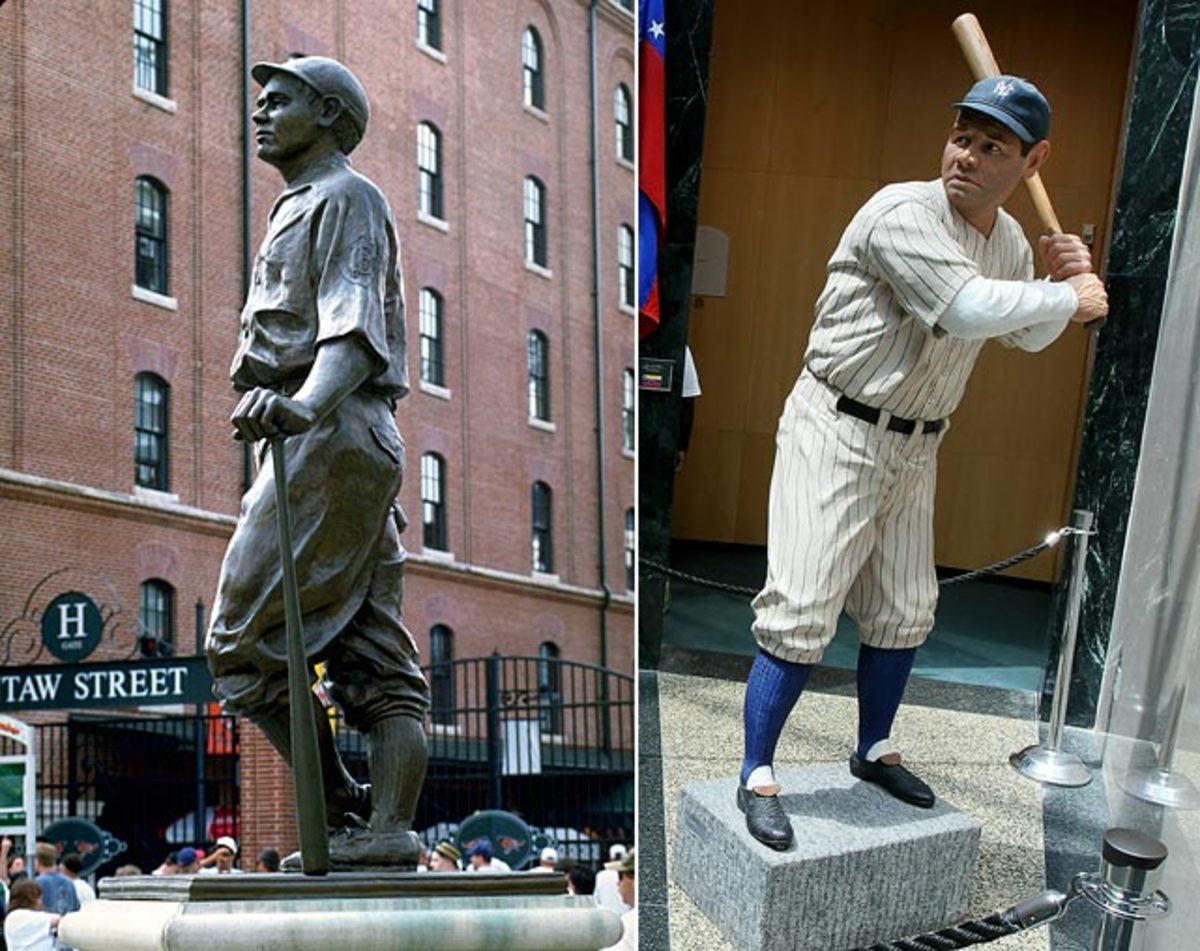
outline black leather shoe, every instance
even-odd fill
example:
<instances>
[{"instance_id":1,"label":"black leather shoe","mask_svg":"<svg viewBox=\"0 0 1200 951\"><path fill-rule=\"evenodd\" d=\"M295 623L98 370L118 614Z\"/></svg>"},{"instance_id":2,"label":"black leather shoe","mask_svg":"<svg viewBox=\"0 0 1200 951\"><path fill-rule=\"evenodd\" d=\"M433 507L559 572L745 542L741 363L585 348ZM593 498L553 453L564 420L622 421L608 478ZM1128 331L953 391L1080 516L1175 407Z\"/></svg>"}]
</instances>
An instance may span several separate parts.
<instances>
[{"instance_id":1,"label":"black leather shoe","mask_svg":"<svg viewBox=\"0 0 1200 951\"><path fill-rule=\"evenodd\" d=\"M747 829L757 841L777 851L785 851L791 846L794 836L793 829L777 795L763 796L738 784L737 793L737 807L745 814Z\"/></svg>"},{"instance_id":2,"label":"black leather shoe","mask_svg":"<svg viewBox=\"0 0 1200 951\"><path fill-rule=\"evenodd\" d=\"M860 759L856 754L851 754L849 764L852 775L859 779L876 784L896 798L920 808L931 808L935 802L935 795L928 785L900 764L891 765L878 761L873 762Z\"/></svg>"}]
</instances>

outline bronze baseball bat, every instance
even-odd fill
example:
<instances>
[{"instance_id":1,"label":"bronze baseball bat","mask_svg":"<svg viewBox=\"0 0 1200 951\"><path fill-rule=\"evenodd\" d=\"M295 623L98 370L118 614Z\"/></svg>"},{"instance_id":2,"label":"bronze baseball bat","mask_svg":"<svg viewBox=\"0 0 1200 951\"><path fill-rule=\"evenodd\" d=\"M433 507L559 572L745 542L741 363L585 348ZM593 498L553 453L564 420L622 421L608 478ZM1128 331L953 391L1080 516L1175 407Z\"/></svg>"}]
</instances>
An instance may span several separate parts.
<instances>
[{"instance_id":1,"label":"bronze baseball bat","mask_svg":"<svg viewBox=\"0 0 1200 951\"><path fill-rule=\"evenodd\" d=\"M304 646L298 587L292 543L283 436L271 439L271 454L273 460L284 599L292 757L303 874L316 876L328 874L329 868L329 847L325 816L323 783L313 704L309 693L312 674Z\"/></svg>"},{"instance_id":2,"label":"bronze baseball bat","mask_svg":"<svg viewBox=\"0 0 1200 951\"><path fill-rule=\"evenodd\" d=\"M1000 69L978 19L972 13L964 13L952 22L952 30L976 80L1002 75ZM1061 233L1062 229L1040 176L1037 172L1025 179L1033 204L1044 227L1052 233Z\"/></svg>"}]
</instances>

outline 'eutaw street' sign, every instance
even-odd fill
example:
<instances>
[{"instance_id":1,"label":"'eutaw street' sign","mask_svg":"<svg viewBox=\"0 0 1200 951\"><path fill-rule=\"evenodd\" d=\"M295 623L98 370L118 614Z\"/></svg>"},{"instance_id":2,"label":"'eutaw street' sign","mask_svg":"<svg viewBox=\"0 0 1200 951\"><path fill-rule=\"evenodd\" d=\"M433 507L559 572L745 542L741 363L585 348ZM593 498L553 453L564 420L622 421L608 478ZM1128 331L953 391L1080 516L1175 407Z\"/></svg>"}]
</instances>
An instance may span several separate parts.
<instances>
[{"instance_id":1,"label":"'eutaw street' sign","mask_svg":"<svg viewBox=\"0 0 1200 951\"><path fill-rule=\"evenodd\" d=\"M204 658L174 658L109 663L45 665L0 670L0 711L136 706L188 703L205 703L211 701L211 676Z\"/></svg>"}]
</instances>

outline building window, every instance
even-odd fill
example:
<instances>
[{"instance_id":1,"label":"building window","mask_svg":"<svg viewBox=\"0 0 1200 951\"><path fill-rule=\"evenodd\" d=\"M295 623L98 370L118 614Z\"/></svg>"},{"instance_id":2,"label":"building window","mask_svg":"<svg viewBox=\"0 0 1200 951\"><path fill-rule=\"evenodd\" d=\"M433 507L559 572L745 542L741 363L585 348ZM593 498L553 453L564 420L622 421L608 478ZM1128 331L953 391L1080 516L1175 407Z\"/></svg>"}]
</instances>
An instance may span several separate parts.
<instances>
[{"instance_id":1,"label":"building window","mask_svg":"<svg viewBox=\"0 0 1200 951\"><path fill-rule=\"evenodd\" d=\"M632 228L622 223L618 230L618 278L619 300L621 305L633 309L635 302L634 279L634 233Z\"/></svg>"},{"instance_id":2,"label":"building window","mask_svg":"<svg viewBox=\"0 0 1200 951\"><path fill-rule=\"evenodd\" d=\"M548 340L545 334L540 331L534 330L529 332L527 339L528 395L529 418L547 421L550 419L549 394Z\"/></svg>"},{"instance_id":3,"label":"building window","mask_svg":"<svg viewBox=\"0 0 1200 951\"><path fill-rule=\"evenodd\" d=\"M136 87L164 97L168 96L167 75L167 57L165 3L160 0L134 0L134 48L135 82Z\"/></svg>"},{"instance_id":4,"label":"building window","mask_svg":"<svg viewBox=\"0 0 1200 951\"><path fill-rule=\"evenodd\" d=\"M453 643L453 632L448 626L438 624L430 629L430 666L431 718L433 723L443 725L452 725L456 724L453 667L454 654Z\"/></svg>"},{"instance_id":5,"label":"building window","mask_svg":"<svg viewBox=\"0 0 1200 951\"><path fill-rule=\"evenodd\" d=\"M168 430L169 414L169 385L155 374L143 373L135 376L135 485L167 492L169 486L168 459L169 434Z\"/></svg>"},{"instance_id":6,"label":"building window","mask_svg":"<svg viewBox=\"0 0 1200 951\"><path fill-rule=\"evenodd\" d=\"M443 344L443 312L444 302L442 296L431 288L421 288L419 295L419 329L420 377L422 381L439 387L444 385Z\"/></svg>"},{"instance_id":7,"label":"building window","mask_svg":"<svg viewBox=\"0 0 1200 951\"><path fill-rule=\"evenodd\" d=\"M441 136L435 126L427 122L421 122L418 127L419 206L420 212L433 218L443 219L443 184L441 172Z\"/></svg>"},{"instance_id":8,"label":"building window","mask_svg":"<svg viewBox=\"0 0 1200 951\"><path fill-rule=\"evenodd\" d=\"M418 0L417 9L418 41L424 46L441 51L441 35L440 4L439 0Z\"/></svg>"},{"instance_id":9,"label":"building window","mask_svg":"<svg viewBox=\"0 0 1200 951\"><path fill-rule=\"evenodd\" d=\"M622 399L622 449L627 452L633 452L635 439L635 401L636 395L634 373L632 369L626 368L623 372Z\"/></svg>"},{"instance_id":10,"label":"building window","mask_svg":"<svg viewBox=\"0 0 1200 951\"><path fill-rule=\"evenodd\" d=\"M161 294L168 292L167 197L166 188L149 177L138 177L135 184L136 219L135 224L135 282L137 286Z\"/></svg>"},{"instance_id":11,"label":"building window","mask_svg":"<svg viewBox=\"0 0 1200 951\"><path fill-rule=\"evenodd\" d=\"M626 584L627 590L634 590L636 577L635 565L636 549L635 514L634 508L628 508L625 512L624 557L626 576Z\"/></svg>"},{"instance_id":12,"label":"building window","mask_svg":"<svg viewBox=\"0 0 1200 951\"><path fill-rule=\"evenodd\" d=\"M423 517L423 544L426 549L447 551L447 522L445 506L445 460L437 453L427 453L422 456L421 465L421 490Z\"/></svg>"},{"instance_id":13,"label":"building window","mask_svg":"<svg viewBox=\"0 0 1200 951\"><path fill-rule=\"evenodd\" d=\"M546 483L538 481L533 483L531 496L532 502L532 566L534 571L545 573L553 573L552 532L552 491Z\"/></svg>"},{"instance_id":14,"label":"building window","mask_svg":"<svg viewBox=\"0 0 1200 951\"><path fill-rule=\"evenodd\" d=\"M538 178L530 176L524 179L524 232L526 261L545 268L548 261L545 219L545 186Z\"/></svg>"},{"instance_id":15,"label":"building window","mask_svg":"<svg viewBox=\"0 0 1200 951\"><path fill-rule=\"evenodd\" d=\"M536 30L531 26L526 29L522 37L523 93L525 105L541 110L545 109L544 74L542 59L542 43Z\"/></svg>"},{"instance_id":16,"label":"building window","mask_svg":"<svg viewBox=\"0 0 1200 951\"><path fill-rule=\"evenodd\" d=\"M634 143L632 129L632 108L630 90L623 84L618 84L614 94L614 112L616 156L631 163L634 158Z\"/></svg>"},{"instance_id":17,"label":"building window","mask_svg":"<svg viewBox=\"0 0 1200 951\"><path fill-rule=\"evenodd\" d=\"M539 645L538 682L540 725L542 732L553 735L561 735L563 731L563 701L561 687L561 652L558 646L552 642L548 641Z\"/></svg>"},{"instance_id":18,"label":"building window","mask_svg":"<svg viewBox=\"0 0 1200 951\"><path fill-rule=\"evenodd\" d=\"M173 653L174 641L174 591L171 585L159 579L153 579L140 584L140 604L138 644L141 655L145 657L169 656Z\"/></svg>"}]
</instances>

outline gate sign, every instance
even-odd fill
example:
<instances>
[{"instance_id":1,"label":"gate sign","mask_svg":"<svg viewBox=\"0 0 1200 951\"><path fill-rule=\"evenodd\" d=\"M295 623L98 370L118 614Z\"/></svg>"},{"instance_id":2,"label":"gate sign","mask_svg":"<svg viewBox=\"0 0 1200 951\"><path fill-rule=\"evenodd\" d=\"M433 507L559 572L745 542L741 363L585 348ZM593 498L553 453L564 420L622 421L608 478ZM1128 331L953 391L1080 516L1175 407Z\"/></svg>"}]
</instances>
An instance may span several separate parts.
<instances>
[{"instance_id":1,"label":"gate sign","mask_svg":"<svg viewBox=\"0 0 1200 951\"><path fill-rule=\"evenodd\" d=\"M2 747L11 749L13 744L24 747L23 753L0 755L0 834L24 836L24 850L31 851L35 838L36 754L33 730L26 722L0 714L0 735L8 741Z\"/></svg>"},{"instance_id":2,"label":"gate sign","mask_svg":"<svg viewBox=\"0 0 1200 951\"><path fill-rule=\"evenodd\" d=\"M459 826L457 834L458 845L464 855L484 838L490 842L495 857L507 863L514 870L522 868L529 858L533 845L534 834L528 825L517 815L503 810L483 810L475 813L463 821Z\"/></svg>"},{"instance_id":3,"label":"gate sign","mask_svg":"<svg viewBox=\"0 0 1200 951\"><path fill-rule=\"evenodd\" d=\"M80 592L68 592L58 596L49 604L43 613L41 622L42 640L47 649L60 660L70 662L82 660L91 654L99 644L103 630L103 621L98 607L92 599Z\"/></svg>"},{"instance_id":4,"label":"gate sign","mask_svg":"<svg viewBox=\"0 0 1200 951\"><path fill-rule=\"evenodd\" d=\"M80 874L86 876L106 862L127 849L126 843L117 839L88 820L73 817L56 821L43 830L42 839L54 845L60 858L64 855L73 852L79 855L83 866Z\"/></svg>"},{"instance_id":5,"label":"gate sign","mask_svg":"<svg viewBox=\"0 0 1200 951\"><path fill-rule=\"evenodd\" d=\"M206 703L212 700L212 680L205 657L185 657L179 658L81 664L66 664L0 668L0 711L138 706L190 703Z\"/></svg>"}]
</instances>

